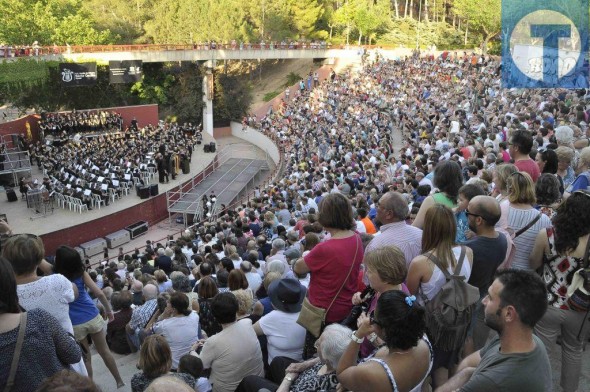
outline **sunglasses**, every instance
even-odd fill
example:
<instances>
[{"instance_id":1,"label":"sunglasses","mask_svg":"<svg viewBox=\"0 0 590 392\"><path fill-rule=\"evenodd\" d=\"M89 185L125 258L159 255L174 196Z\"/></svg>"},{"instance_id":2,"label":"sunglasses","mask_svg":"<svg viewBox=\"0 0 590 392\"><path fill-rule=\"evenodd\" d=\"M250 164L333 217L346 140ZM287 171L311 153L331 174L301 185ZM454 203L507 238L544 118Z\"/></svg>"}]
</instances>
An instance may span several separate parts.
<instances>
[{"instance_id":1,"label":"sunglasses","mask_svg":"<svg viewBox=\"0 0 590 392\"><path fill-rule=\"evenodd\" d=\"M487 221L489 220L488 218L484 216L479 214L473 213L466 209L465 212L467 216L472 215L470 216L479 217L483 219L483 220Z\"/></svg>"}]
</instances>

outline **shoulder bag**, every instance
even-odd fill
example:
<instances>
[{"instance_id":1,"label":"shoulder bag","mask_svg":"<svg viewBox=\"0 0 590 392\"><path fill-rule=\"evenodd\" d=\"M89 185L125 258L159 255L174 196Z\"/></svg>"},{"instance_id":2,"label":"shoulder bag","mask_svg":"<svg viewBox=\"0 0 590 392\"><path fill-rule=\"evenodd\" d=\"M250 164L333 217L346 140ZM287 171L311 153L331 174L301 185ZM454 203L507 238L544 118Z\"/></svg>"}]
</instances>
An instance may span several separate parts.
<instances>
[{"instance_id":1,"label":"shoulder bag","mask_svg":"<svg viewBox=\"0 0 590 392\"><path fill-rule=\"evenodd\" d=\"M21 312L20 319L20 324L14 353L6 385L3 392L9 392L12 388L14 384L15 379L21 353L23 344L27 321L27 312Z\"/></svg>"},{"instance_id":2,"label":"shoulder bag","mask_svg":"<svg viewBox=\"0 0 590 392\"><path fill-rule=\"evenodd\" d=\"M359 247L359 237L355 232L356 246L356 251L347 275L341 286L326 310L310 303L307 296L304 299L297 323L302 326L315 337L318 338L325 324L325 319L328 312L345 285L354 267Z\"/></svg>"}]
</instances>

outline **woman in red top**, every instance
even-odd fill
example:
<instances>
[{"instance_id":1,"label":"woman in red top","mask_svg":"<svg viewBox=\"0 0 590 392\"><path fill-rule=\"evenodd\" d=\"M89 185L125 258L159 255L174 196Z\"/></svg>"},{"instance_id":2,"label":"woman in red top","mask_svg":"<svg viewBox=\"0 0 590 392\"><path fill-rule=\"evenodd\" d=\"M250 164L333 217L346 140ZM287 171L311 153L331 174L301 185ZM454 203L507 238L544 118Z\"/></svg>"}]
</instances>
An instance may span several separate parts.
<instances>
[{"instance_id":1,"label":"woman in red top","mask_svg":"<svg viewBox=\"0 0 590 392\"><path fill-rule=\"evenodd\" d=\"M319 207L319 222L330 235L329 239L317 245L303 258L298 259L294 266L294 272L299 275L304 275L310 271L310 282L308 290L308 298L311 304L328 310L326 316L326 324L339 322L346 318L352 309L352 297L356 291L360 267L364 254L362 243L359 235L352 230L356 226L350 201L343 195L339 193L333 193L321 200ZM304 353L305 357L312 356L315 339L312 335L308 333Z\"/></svg>"}]
</instances>

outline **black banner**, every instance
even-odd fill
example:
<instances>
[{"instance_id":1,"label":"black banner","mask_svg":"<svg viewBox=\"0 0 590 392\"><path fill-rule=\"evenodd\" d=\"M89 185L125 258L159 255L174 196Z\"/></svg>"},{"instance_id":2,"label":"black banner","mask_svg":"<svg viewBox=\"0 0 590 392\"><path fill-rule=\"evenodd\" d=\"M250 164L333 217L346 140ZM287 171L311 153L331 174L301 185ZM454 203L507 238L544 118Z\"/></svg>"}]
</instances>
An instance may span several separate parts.
<instances>
[{"instance_id":1,"label":"black banner","mask_svg":"<svg viewBox=\"0 0 590 392\"><path fill-rule=\"evenodd\" d=\"M142 60L126 60L124 61L109 61L109 80L111 84L128 83L132 83L136 82L141 81L142 75Z\"/></svg>"},{"instance_id":2,"label":"black banner","mask_svg":"<svg viewBox=\"0 0 590 392\"><path fill-rule=\"evenodd\" d=\"M59 66L62 84L68 87L71 86L87 86L96 84L97 78L97 66L96 62L89 62L87 63L60 63Z\"/></svg>"}]
</instances>

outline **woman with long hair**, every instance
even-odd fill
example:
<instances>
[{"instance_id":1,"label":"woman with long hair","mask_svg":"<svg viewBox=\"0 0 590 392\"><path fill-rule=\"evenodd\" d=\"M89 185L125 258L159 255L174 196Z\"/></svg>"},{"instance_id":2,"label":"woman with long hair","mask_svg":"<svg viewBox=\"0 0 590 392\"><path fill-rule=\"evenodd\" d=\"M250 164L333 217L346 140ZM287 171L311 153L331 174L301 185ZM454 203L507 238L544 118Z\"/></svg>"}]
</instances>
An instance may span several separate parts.
<instances>
[{"instance_id":1,"label":"woman with long hair","mask_svg":"<svg viewBox=\"0 0 590 392\"><path fill-rule=\"evenodd\" d=\"M352 335L348 347L342 356L337 368L338 380L346 390L363 391L407 391L416 392L421 390L424 381L428 375L432 366L433 356L430 345L426 337L425 313L423 308L415 302L415 297L411 297L401 291L391 290L383 293L379 298L375 310L368 315L364 313L359 317L358 328ZM364 360L357 366L357 356L362 339L375 333L385 344L373 356Z\"/></svg>"},{"instance_id":2,"label":"woman with long hair","mask_svg":"<svg viewBox=\"0 0 590 392\"><path fill-rule=\"evenodd\" d=\"M450 274L454 273L464 251L464 258L459 275L464 276L467 281L471 274L473 258L473 251L468 247L455 246L456 226L453 212L447 207L441 204L437 204L429 209L425 217L422 240L422 254L414 258L410 264L408 273L407 286L411 294L419 297L418 301L424 305L423 297L432 300L446 282L445 276L441 269L445 268ZM449 369L458 363L459 349L449 350L447 343L444 348L438 341L434 339L433 344L435 354L433 369L433 387L442 385L449 378Z\"/></svg>"},{"instance_id":3,"label":"woman with long hair","mask_svg":"<svg viewBox=\"0 0 590 392\"><path fill-rule=\"evenodd\" d=\"M216 284L212 277L206 276L199 281L198 287L199 317L202 329L206 332L207 336L210 337L222 330L221 326L215 319L211 310L211 301L218 293L218 289Z\"/></svg>"},{"instance_id":4,"label":"woman with long hair","mask_svg":"<svg viewBox=\"0 0 590 392\"><path fill-rule=\"evenodd\" d=\"M20 308L14 271L11 265L4 257L0 257L0 390L9 390L13 392L26 392L34 390L42 383L44 379L80 361L81 357L80 348L67 332L60 326L60 322L45 310L40 308L24 311ZM24 327L24 333L20 355L14 378L9 380L9 376L15 354L19 334ZM9 381L13 382L11 387L7 387Z\"/></svg>"},{"instance_id":5,"label":"woman with long hair","mask_svg":"<svg viewBox=\"0 0 590 392\"><path fill-rule=\"evenodd\" d=\"M69 305L69 313L73 326L75 339L89 352L89 345L87 337L91 337L97 351L115 379L118 388L125 385L120 375L115 361L107 345L104 327L105 320L100 315L98 309L86 290L86 286L103 306L110 322L114 320L114 313L109 302L104 294L93 281L85 269L80 254L73 248L66 246L61 246L56 250L55 265L55 271L63 275L77 286L79 294L78 298ZM92 372L91 355L86 355L85 362L89 377L92 378Z\"/></svg>"},{"instance_id":6,"label":"woman with long hair","mask_svg":"<svg viewBox=\"0 0 590 392\"><path fill-rule=\"evenodd\" d=\"M425 198L421 205L417 215L412 224L415 227L422 228L425 224L425 216L427 211L433 206L437 204L441 204L451 208L455 208L457 204L458 194L463 182L463 178L459 164L453 161L444 161L438 163L434 170L433 185L440 191Z\"/></svg>"},{"instance_id":7,"label":"woman with long hair","mask_svg":"<svg viewBox=\"0 0 590 392\"><path fill-rule=\"evenodd\" d=\"M579 269L584 267L584 259L588 257L588 251L590 232L590 195L588 191L579 190L574 192L558 209L553 221L553 227L539 231L529 259L531 268L537 270L542 267L542 275L547 285L549 307L541 320L536 324L535 333L540 337L549 353L555 346L557 338L561 334L562 367L561 374L561 386L564 392L577 391L581 372L581 363L584 341L590 329L590 322L587 321L588 311L580 308L573 302L568 300L567 294L575 274Z\"/></svg>"}]
</instances>

